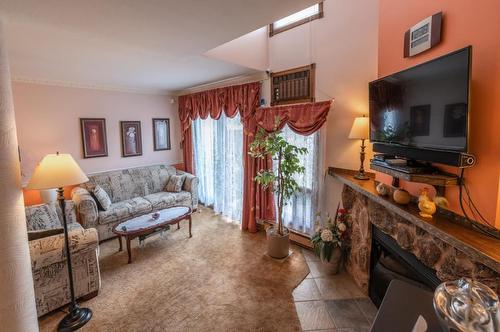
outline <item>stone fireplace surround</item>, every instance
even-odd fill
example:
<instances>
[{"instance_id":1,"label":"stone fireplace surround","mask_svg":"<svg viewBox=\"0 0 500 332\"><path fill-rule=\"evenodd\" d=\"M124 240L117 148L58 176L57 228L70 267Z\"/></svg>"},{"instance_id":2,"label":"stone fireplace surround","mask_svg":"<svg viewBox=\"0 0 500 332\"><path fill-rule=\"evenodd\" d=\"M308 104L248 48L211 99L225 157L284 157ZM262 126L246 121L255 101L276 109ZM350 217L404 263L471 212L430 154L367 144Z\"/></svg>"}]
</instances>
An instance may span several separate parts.
<instances>
[{"instance_id":1,"label":"stone fireplace surround","mask_svg":"<svg viewBox=\"0 0 500 332\"><path fill-rule=\"evenodd\" d=\"M415 255L418 260L428 267L436 271L436 276L442 281L455 280L465 276L473 278L484 283L493 289L498 294L500 290L500 264L496 257L481 253L477 248L472 247L437 228L433 229L432 224L421 221L419 217L394 203L384 198L377 196L374 190L367 190L368 186L375 186L374 180L370 180L362 183L345 174L340 175L329 173L344 183L342 198L344 208L349 210L352 227L351 248L347 256L346 268L364 292L368 294L368 290L370 271L370 260L372 244L372 225L374 225L395 240L401 248ZM489 242L491 248L500 250L499 246L481 238L482 234L478 236L481 240Z\"/></svg>"}]
</instances>

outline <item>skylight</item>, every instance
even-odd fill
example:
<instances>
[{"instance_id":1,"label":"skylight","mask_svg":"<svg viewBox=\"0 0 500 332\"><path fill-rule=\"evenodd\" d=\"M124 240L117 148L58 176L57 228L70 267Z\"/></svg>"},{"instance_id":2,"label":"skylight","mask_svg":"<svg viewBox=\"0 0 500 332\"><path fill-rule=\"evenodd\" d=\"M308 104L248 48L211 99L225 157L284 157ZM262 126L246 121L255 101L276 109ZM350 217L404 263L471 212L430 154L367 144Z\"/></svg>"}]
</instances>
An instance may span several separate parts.
<instances>
[{"instance_id":1,"label":"skylight","mask_svg":"<svg viewBox=\"0 0 500 332\"><path fill-rule=\"evenodd\" d=\"M283 31L290 29L294 27L311 21L315 19L323 17L323 3L319 3L314 5L293 14L276 21L270 25L270 36Z\"/></svg>"}]
</instances>

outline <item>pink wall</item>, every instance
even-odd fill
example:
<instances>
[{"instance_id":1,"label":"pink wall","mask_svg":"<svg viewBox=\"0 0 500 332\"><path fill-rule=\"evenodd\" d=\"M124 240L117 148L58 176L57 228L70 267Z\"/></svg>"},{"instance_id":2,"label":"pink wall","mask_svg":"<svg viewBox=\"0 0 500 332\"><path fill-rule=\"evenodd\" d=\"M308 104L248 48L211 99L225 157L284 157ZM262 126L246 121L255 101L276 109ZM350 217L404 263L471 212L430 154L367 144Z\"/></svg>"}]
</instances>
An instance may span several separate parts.
<instances>
[{"instance_id":1,"label":"pink wall","mask_svg":"<svg viewBox=\"0 0 500 332\"><path fill-rule=\"evenodd\" d=\"M23 183L27 182L34 168L44 155L58 151L71 154L79 164L85 172L89 173L136 166L162 163L175 164L183 161L179 145L180 127L177 112L177 104L170 104L170 97L164 95L142 94L34 84L14 82L13 86L14 104L18 137L22 160ZM79 117L97 117L106 119L108 148L108 157L83 159L81 135ZM136 157L121 158L119 120L140 120L142 131L143 155ZM172 150L153 152L152 118L161 117L170 118L171 126L171 142Z\"/></svg>"}]
</instances>

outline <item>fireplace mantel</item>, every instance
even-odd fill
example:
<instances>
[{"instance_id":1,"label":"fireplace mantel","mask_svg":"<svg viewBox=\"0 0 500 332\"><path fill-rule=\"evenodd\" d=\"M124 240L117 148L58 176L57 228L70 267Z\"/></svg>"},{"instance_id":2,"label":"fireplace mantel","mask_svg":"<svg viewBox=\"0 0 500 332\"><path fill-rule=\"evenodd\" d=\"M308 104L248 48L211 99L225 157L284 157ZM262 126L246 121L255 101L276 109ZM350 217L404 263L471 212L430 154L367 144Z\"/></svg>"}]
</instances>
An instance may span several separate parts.
<instances>
[{"instance_id":1,"label":"fireplace mantel","mask_svg":"<svg viewBox=\"0 0 500 332\"><path fill-rule=\"evenodd\" d=\"M343 200L344 206L351 204L346 208L356 210L350 215L354 219L367 219L356 226L357 238L352 241L366 242L359 244L362 252L351 260L351 265L359 265L349 267L351 274L359 273L358 284L366 289L368 281L367 270L369 266L369 257L371 237L370 229L372 224L380 228L393 237L406 249L412 252L430 267L436 269L442 280L469 274L478 275L483 275L495 284L500 285L500 241L484 235L441 216L435 215L432 220L423 218L419 215L418 207L414 203L404 206L395 203L392 199L378 195L375 188L376 184L374 178L364 181L355 179L350 172L339 169L329 168L329 174L344 184ZM435 251L438 247L442 251L441 256L430 258L431 254L425 251ZM449 269L453 269L453 263L467 267L460 271L450 272ZM432 248L427 248L426 244L418 243L427 241Z\"/></svg>"}]
</instances>

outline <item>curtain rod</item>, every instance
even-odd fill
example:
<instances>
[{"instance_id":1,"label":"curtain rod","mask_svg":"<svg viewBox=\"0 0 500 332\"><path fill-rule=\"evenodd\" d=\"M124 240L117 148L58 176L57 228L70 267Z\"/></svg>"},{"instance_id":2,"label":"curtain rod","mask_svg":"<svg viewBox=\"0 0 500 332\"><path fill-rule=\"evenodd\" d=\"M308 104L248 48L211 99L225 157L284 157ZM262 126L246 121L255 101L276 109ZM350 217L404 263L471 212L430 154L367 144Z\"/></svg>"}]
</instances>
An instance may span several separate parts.
<instances>
[{"instance_id":1,"label":"curtain rod","mask_svg":"<svg viewBox=\"0 0 500 332\"><path fill-rule=\"evenodd\" d=\"M177 96L194 93L212 89L220 88L225 86L243 84L257 81L261 83L269 79L266 72L257 72L257 73L232 77L213 82L203 84L185 89L179 91L174 94Z\"/></svg>"}]
</instances>

